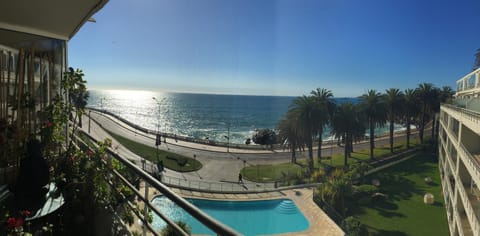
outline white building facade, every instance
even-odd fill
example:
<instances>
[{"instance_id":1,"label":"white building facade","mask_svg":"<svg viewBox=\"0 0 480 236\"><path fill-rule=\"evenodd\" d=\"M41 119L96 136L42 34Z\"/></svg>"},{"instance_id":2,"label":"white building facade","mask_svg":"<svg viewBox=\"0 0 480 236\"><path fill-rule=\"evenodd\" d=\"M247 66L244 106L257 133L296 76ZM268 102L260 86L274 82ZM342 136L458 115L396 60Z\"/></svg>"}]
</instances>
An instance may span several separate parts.
<instances>
[{"instance_id":1,"label":"white building facade","mask_svg":"<svg viewBox=\"0 0 480 236\"><path fill-rule=\"evenodd\" d=\"M446 208L449 227L451 235L469 235L480 236L480 122L480 69L473 71L457 81L457 87L456 98L453 104L442 104L440 112L439 147L439 166L442 182L443 192Z\"/></svg>"}]
</instances>

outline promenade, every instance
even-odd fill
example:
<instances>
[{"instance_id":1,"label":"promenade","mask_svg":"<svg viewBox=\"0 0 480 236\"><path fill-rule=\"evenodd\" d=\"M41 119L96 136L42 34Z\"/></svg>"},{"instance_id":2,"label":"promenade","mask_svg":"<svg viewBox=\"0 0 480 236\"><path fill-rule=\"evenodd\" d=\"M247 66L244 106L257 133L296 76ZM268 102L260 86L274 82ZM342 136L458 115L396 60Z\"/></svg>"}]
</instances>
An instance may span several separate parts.
<instances>
[{"instance_id":1,"label":"promenade","mask_svg":"<svg viewBox=\"0 0 480 236\"><path fill-rule=\"evenodd\" d=\"M159 147L159 149L176 153L186 156L193 157L202 163L203 167L199 171L183 173L168 169L163 174L162 182L170 186L173 191L185 197L219 199L245 200L287 198L292 199L308 220L310 224L307 230L301 232L281 234L286 235L344 235L342 229L331 220L313 201L312 194L313 185L297 186L293 188L284 188L276 189L275 183L257 183L244 180L244 184L237 184L238 174L245 165L252 166L258 165L289 162L292 154L287 150L278 149L274 150L260 150L229 148L228 153L226 147L216 146L168 138ZM112 139L112 147L118 154L141 166L143 158L131 152L114 139L106 130L143 144L155 147L155 135L138 130L124 123L118 119L108 114L92 111L90 115L91 121L87 115L83 115L83 125L82 130L98 140ZM329 155L343 153L343 148L336 145L326 145L322 149L323 155ZM384 145L388 143L388 136L376 139L376 145ZM151 173L157 171L154 163L147 162L146 170ZM363 149L368 148L368 142L355 144L355 149ZM157 189L149 189L149 200L158 195ZM307 158L307 152L299 152L296 158L301 159ZM401 134L395 136L395 142L403 141L405 137ZM135 223L131 228L139 231L141 227ZM145 191L142 185L141 192Z\"/></svg>"},{"instance_id":2,"label":"promenade","mask_svg":"<svg viewBox=\"0 0 480 236\"><path fill-rule=\"evenodd\" d=\"M194 158L201 162L203 166L199 171L183 173L168 169L164 172L162 181L167 184L189 188L199 188L214 191L235 191L256 190L260 191L274 188L273 183L265 184L246 181L244 185L237 184L238 174L243 167L250 166L290 162L291 154L288 150L278 149L273 150L229 148L228 152L226 147L184 141L179 139L167 138L165 143L162 137L162 143L159 147L159 149L180 154L185 156ZM82 130L87 133L90 130L89 134L97 140L112 139L112 147L118 154L132 161L140 166L142 158L124 147L109 134L106 130L125 137L139 143L155 147L155 135L150 133L145 133L130 126L113 116L92 110L90 113L91 122L87 114L83 116L83 125ZM322 152L324 156L328 156L339 153L343 153L343 148L335 144L331 145L322 145ZM388 144L388 137L376 138L376 145L383 145ZM354 144L355 150L368 148L368 142ZM156 171L155 164L147 161L146 170L150 172ZM297 152L297 159L303 159L307 158L307 152ZM405 135L397 134L395 137L395 142L399 142L405 140ZM417 134L413 134L411 138L416 137ZM317 153L315 146L314 156Z\"/></svg>"}]
</instances>

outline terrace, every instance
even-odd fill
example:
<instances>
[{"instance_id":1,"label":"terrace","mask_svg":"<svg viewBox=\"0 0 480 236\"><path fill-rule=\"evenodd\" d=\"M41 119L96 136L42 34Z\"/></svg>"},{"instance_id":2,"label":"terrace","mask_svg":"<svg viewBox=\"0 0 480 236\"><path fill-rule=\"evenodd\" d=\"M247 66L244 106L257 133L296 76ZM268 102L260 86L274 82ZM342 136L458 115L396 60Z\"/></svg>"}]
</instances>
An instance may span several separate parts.
<instances>
[{"instance_id":1,"label":"terrace","mask_svg":"<svg viewBox=\"0 0 480 236\"><path fill-rule=\"evenodd\" d=\"M85 91L82 72L67 69L67 41L99 10L106 4L107 0L67 1L50 0L37 2L16 1L1 4L3 12L0 18L0 181L1 186L2 218L6 213L14 224L0 229L0 234L28 232L41 232L46 223L48 232L58 234L80 233L104 235L107 231L124 232L128 227L132 212L142 221L144 234L149 229L153 235L158 235L158 231L153 230L148 219L152 211L158 215L179 234L188 235L185 231L150 204L149 196L139 192L137 187L141 182L148 190L148 185L167 197L219 235L238 235L237 232L208 216L130 161L117 155L108 145L108 141L99 146L95 141L88 140L89 144L78 138L78 117L82 116L82 109L76 108L71 103L74 96ZM39 198L35 207L27 206L20 196L28 200L31 193L24 189L33 184L34 179L28 177L24 183L18 176L32 176L21 170L27 164L22 164L24 159L35 158L33 151L25 151L26 147L32 145L33 140L38 140L43 163L48 163L47 169L50 189ZM137 204L143 205L143 215ZM133 201L136 197L140 201ZM71 221L75 217L77 222Z\"/></svg>"},{"instance_id":2,"label":"terrace","mask_svg":"<svg viewBox=\"0 0 480 236\"><path fill-rule=\"evenodd\" d=\"M462 78L460 79L456 82L457 86L457 91L456 96L459 98L469 98L478 97L479 91L480 93L480 69L476 69Z\"/></svg>"}]
</instances>

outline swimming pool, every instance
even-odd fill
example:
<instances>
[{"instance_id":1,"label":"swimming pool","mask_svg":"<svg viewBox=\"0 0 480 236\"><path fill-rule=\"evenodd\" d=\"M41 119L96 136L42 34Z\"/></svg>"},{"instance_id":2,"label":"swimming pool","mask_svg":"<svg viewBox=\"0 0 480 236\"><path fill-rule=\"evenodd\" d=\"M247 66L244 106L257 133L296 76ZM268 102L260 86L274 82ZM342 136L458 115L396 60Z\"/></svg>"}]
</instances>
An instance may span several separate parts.
<instances>
[{"instance_id":1,"label":"swimming pool","mask_svg":"<svg viewBox=\"0 0 480 236\"><path fill-rule=\"evenodd\" d=\"M190 202L214 218L231 227L246 236L277 234L291 232L298 232L308 229L309 223L300 211L292 200L286 199L251 201L225 201L194 199L186 199ZM215 235L213 232L167 198L163 197L156 197L151 201L160 211L174 220L181 220L187 223L192 229L192 234L202 234ZM153 225L155 229L160 230L166 225L156 214L153 214Z\"/></svg>"}]
</instances>

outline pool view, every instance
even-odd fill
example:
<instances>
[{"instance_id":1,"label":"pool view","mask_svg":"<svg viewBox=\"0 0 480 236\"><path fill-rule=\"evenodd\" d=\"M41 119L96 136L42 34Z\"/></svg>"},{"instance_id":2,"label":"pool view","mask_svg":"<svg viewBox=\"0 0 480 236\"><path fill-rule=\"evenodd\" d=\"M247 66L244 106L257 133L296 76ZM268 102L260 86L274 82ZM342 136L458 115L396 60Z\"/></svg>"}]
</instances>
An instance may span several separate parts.
<instances>
[{"instance_id":1,"label":"pool view","mask_svg":"<svg viewBox=\"0 0 480 236\"><path fill-rule=\"evenodd\" d=\"M286 199L251 201L221 201L193 199L186 199L190 202L211 216L225 224L233 228L242 234L247 236L254 235L263 235L302 231L307 229L309 224L305 217L298 209L292 200ZM152 201L155 206L162 212L173 220L180 220L185 222L192 228L192 234L202 234L215 235L212 231L195 219L182 209L165 197L155 197ZM153 225L155 229L160 230L167 225L155 214L153 214Z\"/></svg>"}]
</instances>

